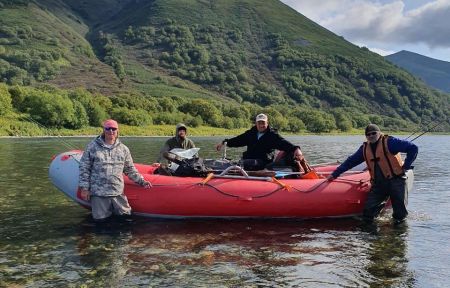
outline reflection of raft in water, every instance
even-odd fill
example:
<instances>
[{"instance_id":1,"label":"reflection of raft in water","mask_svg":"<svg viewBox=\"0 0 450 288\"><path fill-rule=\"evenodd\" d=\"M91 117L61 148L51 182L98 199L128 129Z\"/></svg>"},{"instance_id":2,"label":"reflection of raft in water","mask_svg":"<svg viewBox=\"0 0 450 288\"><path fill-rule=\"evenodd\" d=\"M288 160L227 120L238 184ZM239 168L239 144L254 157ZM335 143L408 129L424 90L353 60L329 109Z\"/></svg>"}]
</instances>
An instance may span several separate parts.
<instances>
[{"instance_id":1,"label":"reflection of raft in water","mask_svg":"<svg viewBox=\"0 0 450 288\"><path fill-rule=\"evenodd\" d=\"M370 177L368 171L350 171L330 183L325 179L277 179L270 177L251 177L247 180L245 176L215 176L211 178L166 176L153 173L156 167L136 163L136 167L145 178L153 184L153 188L145 189L135 184L125 176L125 193L135 214L144 216L173 218L198 217L265 217L274 218L279 217L298 218L343 217L361 214L370 186ZM70 151L59 155L54 158L49 169L49 175L54 185L72 199L84 207L89 208L91 204L80 199L78 188L79 162L83 151ZM335 169L336 165L313 167L318 173L326 176ZM413 177L412 171L408 171L409 184L412 183Z\"/></svg>"}]
</instances>

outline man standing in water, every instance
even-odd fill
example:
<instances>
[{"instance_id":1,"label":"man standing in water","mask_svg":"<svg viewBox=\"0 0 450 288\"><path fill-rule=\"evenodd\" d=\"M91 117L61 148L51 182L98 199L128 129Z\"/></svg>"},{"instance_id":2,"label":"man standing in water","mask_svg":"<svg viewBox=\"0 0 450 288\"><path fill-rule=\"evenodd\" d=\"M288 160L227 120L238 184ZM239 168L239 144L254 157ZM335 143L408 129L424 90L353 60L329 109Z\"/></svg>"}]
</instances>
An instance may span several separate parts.
<instances>
[{"instance_id":1,"label":"man standing in water","mask_svg":"<svg viewBox=\"0 0 450 288\"><path fill-rule=\"evenodd\" d=\"M110 119L103 123L103 133L90 143L88 145L80 161L80 165L79 186L81 190L81 199L91 202L93 221L100 222L104 222L110 218L113 214L125 218L131 216L131 208L126 197L123 192L124 188L124 183L123 174L127 175L131 180L138 184L147 188L151 188L151 183L145 180L135 167L129 149L118 139L119 129L118 123L114 120Z\"/></svg>"},{"instance_id":2,"label":"man standing in water","mask_svg":"<svg viewBox=\"0 0 450 288\"><path fill-rule=\"evenodd\" d=\"M408 214L406 207L407 199L407 192L405 171L412 168L412 164L416 157L418 152L418 147L411 142L403 140L383 134L378 126L374 124L370 124L365 128L365 133L367 141L363 143L357 151L343 162L328 178L330 182L346 171L360 164L365 161L370 173L372 186L365 205L363 213L363 218L366 223L372 223L374 218L377 217L384 207L387 200L390 198L392 203L394 224L400 224L405 220ZM406 153L406 158L403 163L399 152Z\"/></svg>"}]
</instances>

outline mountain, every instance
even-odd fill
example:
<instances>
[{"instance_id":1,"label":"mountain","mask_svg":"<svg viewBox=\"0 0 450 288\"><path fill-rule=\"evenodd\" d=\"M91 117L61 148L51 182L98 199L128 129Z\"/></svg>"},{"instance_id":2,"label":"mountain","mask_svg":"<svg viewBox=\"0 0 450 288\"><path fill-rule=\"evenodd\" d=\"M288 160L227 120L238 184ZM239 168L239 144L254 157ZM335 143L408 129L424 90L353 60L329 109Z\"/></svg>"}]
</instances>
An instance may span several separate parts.
<instances>
[{"instance_id":1,"label":"mountain","mask_svg":"<svg viewBox=\"0 0 450 288\"><path fill-rule=\"evenodd\" d=\"M43 125L72 128L98 124L98 119L109 115L134 126L144 123L169 124L184 120L189 125L205 125L231 128L248 127L257 113L263 111L270 114L273 125L283 130L320 132L364 127L368 122L375 122L389 129L409 129L434 119L448 117L450 95L430 89L420 81L366 48L359 48L315 23L279 1L271 0L106 0L89 1L68 0L0 0L0 81L7 84L13 113L27 113ZM49 109L60 110L71 101L73 106L62 121L53 115L65 115L32 107L32 103L47 107L60 103L62 107ZM69 114L86 115L82 122ZM57 94L60 100L48 103ZM50 88L42 84L57 86L61 90ZM56 119L49 122L49 114Z\"/></svg>"},{"instance_id":2,"label":"mountain","mask_svg":"<svg viewBox=\"0 0 450 288\"><path fill-rule=\"evenodd\" d=\"M421 79L430 86L445 92L450 92L450 62L435 59L404 50L399 52L386 56L387 59L398 66L406 70L415 76Z\"/></svg>"}]
</instances>

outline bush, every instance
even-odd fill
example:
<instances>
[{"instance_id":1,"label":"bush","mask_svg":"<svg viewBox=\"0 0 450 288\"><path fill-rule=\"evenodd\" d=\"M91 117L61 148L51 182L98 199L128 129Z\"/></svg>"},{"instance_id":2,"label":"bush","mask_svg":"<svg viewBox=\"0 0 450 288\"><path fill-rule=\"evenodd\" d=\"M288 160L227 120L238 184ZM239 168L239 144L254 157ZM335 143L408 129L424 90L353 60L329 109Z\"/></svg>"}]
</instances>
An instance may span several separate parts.
<instances>
[{"instance_id":1,"label":"bush","mask_svg":"<svg viewBox=\"0 0 450 288\"><path fill-rule=\"evenodd\" d=\"M153 118L153 123L156 124L164 125L165 124L172 124L174 125L180 122L184 122L183 115L180 113L168 113L165 112L161 113L157 113Z\"/></svg>"},{"instance_id":2,"label":"bush","mask_svg":"<svg viewBox=\"0 0 450 288\"><path fill-rule=\"evenodd\" d=\"M74 111L74 115L72 123L70 128L77 129L88 126L89 123L89 119L87 114L85 108L79 101L73 100Z\"/></svg>"},{"instance_id":3,"label":"bush","mask_svg":"<svg viewBox=\"0 0 450 288\"><path fill-rule=\"evenodd\" d=\"M119 123L126 124L133 126L140 126L152 124L152 119L148 112L144 110L140 109L136 110L131 110L127 108L121 107L117 107L119 108L113 108L111 114L112 118L116 119Z\"/></svg>"},{"instance_id":4,"label":"bush","mask_svg":"<svg viewBox=\"0 0 450 288\"><path fill-rule=\"evenodd\" d=\"M106 113L105 109L98 104L99 103L93 103L95 104L91 107L90 107L88 111L89 123L92 126L101 126L102 122L109 117L108 113Z\"/></svg>"},{"instance_id":5,"label":"bush","mask_svg":"<svg viewBox=\"0 0 450 288\"><path fill-rule=\"evenodd\" d=\"M308 131L316 133L326 132L330 132L331 130L336 129L336 124L333 115L321 111L306 109L298 115L306 126Z\"/></svg>"},{"instance_id":6,"label":"bush","mask_svg":"<svg viewBox=\"0 0 450 288\"><path fill-rule=\"evenodd\" d=\"M25 88L20 86L18 86L16 85L9 88L9 92L11 96L12 102L13 107L20 111L24 111L23 106L22 104L25 98Z\"/></svg>"},{"instance_id":7,"label":"bush","mask_svg":"<svg viewBox=\"0 0 450 288\"><path fill-rule=\"evenodd\" d=\"M189 115L186 115L184 122L187 125L191 127L198 127L202 125L203 125L203 121L201 117L199 116L193 117Z\"/></svg>"},{"instance_id":8,"label":"bush","mask_svg":"<svg viewBox=\"0 0 450 288\"><path fill-rule=\"evenodd\" d=\"M339 111L341 112L334 113L335 122L338 129L342 131L350 131L353 127L352 122L343 111Z\"/></svg>"},{"instance_id":9,"label":"bush","mask_svg":"<svg viewBox=\"0 0 450 288\"><path fill-rule=\"evenodd\" d=\"M184 104L179 107L179 111L191 114L193 116L199 116L204 122L216 127L220 127L222 118L222 115L218 108L212 103L202 99L195 99L190 102Z\"/></svg>"},{"instance_id":10,"label":"bush","mask_svg":"<svg viewBox=\"0 0 450 288\"><path fill-rule=\"evenodd\" d=\"M11 103L12 101L11 96L6 85L2 83L0 83L0 115L4 115L13 108Z\"/></svg>"},{"instance_id":11,"label":"bush","mask_svg":"<svg viewBox=\"0 0 450 288\"><path fill-rule=\"evenodd\" d=\"M288 117L287 120L287 130L291 132L299 132L306 129L306 126L301 119L293 117Z\"/></svg>"},{"instance_id":12,"label":"bush","mask_svg":"<svg viewBox=\"0 0 450 288\"><path fill-rule=\"evenodd\" d=\"M133 110L142 109L148 112L151 112L158 111L157 107L159 107L156 100L154 98L150 98L144 97L140 95L120 94L120 95L109 98L112 102L113 106L125 107L126 108Z\"/></svg>"},{"instance_id":13,"label":"bush","mask_svg":"<svg viewBox=\"0 0 450 288\"><path fill-rule=\"evenodd\" d=\"M74 126L78 125L76 119L80 116L75 114L75 110L72 102L66 95L60 94L50 93L43 91L29 89L22 104L22 108L29 113L32 118L44 126L60 128L64 127L69 128L74 128Z\"/></svg>"},{"instance_id":14,"label":"bush","mask_svg":"<svg viewBox=\"0 0 450 288\"><path fill-rule=\"evenodd\" d=\"M82 89L76 89L76 90L69 92L69 97L74 101L81 103L89 120L89 124L92 126L100 126L104 119L109 118L104 108L101 107L98 103L94 101L92 94L86 90Z\"/></svg>"}]
</instances>

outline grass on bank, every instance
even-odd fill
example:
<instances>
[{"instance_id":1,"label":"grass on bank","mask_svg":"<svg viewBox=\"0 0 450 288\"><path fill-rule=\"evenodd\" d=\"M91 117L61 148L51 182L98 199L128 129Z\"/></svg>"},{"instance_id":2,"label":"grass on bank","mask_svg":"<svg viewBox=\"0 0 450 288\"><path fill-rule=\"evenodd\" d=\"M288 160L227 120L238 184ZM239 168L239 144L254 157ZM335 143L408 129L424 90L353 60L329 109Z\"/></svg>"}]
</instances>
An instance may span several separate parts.
<instances>
[{"instance_id":1,"label":"grass on bank","mask_svg":"<svg viewBox=\"0 0 450 288\"><path fill-rule=\"evenodd\" d=\"M78 130L46 128L36 123L21 121L19 116L12 116L0 117L0 136L24 137L37 136L76 136L97 135L102 132L100 127L86 127ZM171 136L175 134L175 125L154 125L138 126L120 125L120 132L121 136ZM247 129L228 129L204 126L198 127L189 127L189 136L208 136L231 135L236 135L245 131Z\"/></svg>"},{"instance_id":2,"label":"grass on bank","mask_svg":"<svg viewBox=\"0 0 450 288\"><path fill-rule=\"evenodd\" d=\"M101 127L86 127L78 130L46 128L36 123L21 121L20 116L14 115L0 117L0 137L33 137L56 136L89 136L101 134ZM175 135L175 125L154 125L138 126L120 125L120 136L171 136ZM216 136L239 135L249 128L229 129L205 126L198 127L188 127L188 132L190 136ZM337 131L332 131L328 133L322 133L318 134L307 132L299 133L302 135L363 135L364 131L361 129L354 129L345 132ZM386 134L407 135L411 134L410 132L400 131L384 131ZM280 134L287 136L295 134L280 131ZM295 135L300 135L296 133Z\"/></svg>"}]
</instances>

